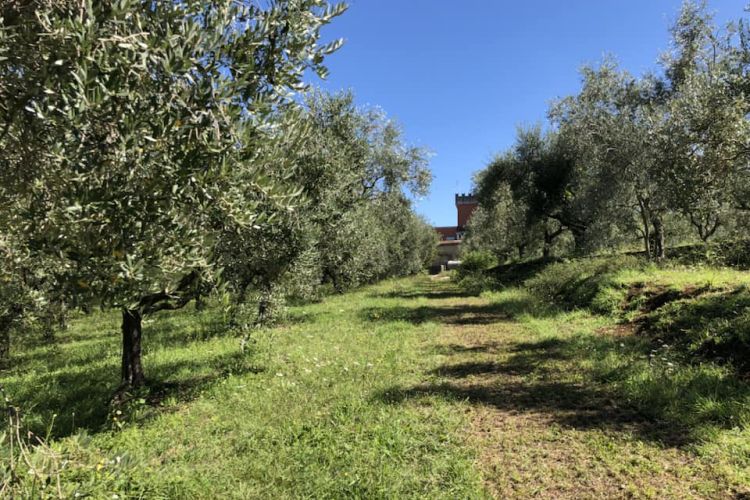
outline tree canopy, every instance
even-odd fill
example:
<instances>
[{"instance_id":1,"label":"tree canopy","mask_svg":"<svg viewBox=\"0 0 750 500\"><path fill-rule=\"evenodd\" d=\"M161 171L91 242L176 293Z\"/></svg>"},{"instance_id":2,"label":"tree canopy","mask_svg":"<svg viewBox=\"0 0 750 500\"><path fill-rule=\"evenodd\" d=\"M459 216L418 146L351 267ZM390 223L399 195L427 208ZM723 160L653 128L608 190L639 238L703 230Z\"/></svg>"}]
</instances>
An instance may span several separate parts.
<instances>
[{"instance_id":1,"label":"tree canopy","mask_svg":"<svg viewBox=\"0 0 750 500\"><path fill-rule=\"evenodd\" d=\"M637 78L620 69L611 57L598 66L582 69L582 87L579 93L555 101L549 109L550 126L520 130L513 150L500 155L475 177L482 206L482 216L470 233L470 241L491 240L484 232L498 230L490 215L505 218L506 234L523 234L533 239L525 245L542 249L549 256L551 243L559 236L570 235L573 250L580 253L630 245L637 237L647 255L663 259L669 239L691 241L690 230L702 242L718 234L733 235L746 217L750 158L750 135L748 85L748 57L747 32L744 21L717 31L704 4L685 3L671 30L672 46L662 57L661 68ZM504 207L511 206L524 217L511 216ZM507 256L507 249L495 251Z\"/></svg>"},{"instance_id":2,"label":"tree canopy","mask_svg":"<svg viewBox=\"0 0 750 500\"><path fill-rule=\"evenodd\" d=\"M355 275L370 265L374 270L345 280L350 286L392 274L419 271L426 251L425 224L412 213L407 193L424 193L431 179L423 150L405 145L399 127L380 111L356 109L351 95L332 97L310 91L306 74L327 75L324 59L339 48L341 41L321 44L321 29L345 11L346 6L319 0L275 0L270 2L190 0L179 2L32 0L6 3L0 10L0 251L3 266L0 296L0 335L8 346L10 330L22 321L67 308L115 307L123 310L123 385L140 386L145 380L140 360L142 315L178 308L217 289L234 294L237 304L246 302L249 287L258 301L258 323L262 323L273 293L294 274L313 288L351 268L349 255L359 254ZM383 205L396 209L402 234L387 233ZM381 255L368 257L361 252L372 247ZM7 347L1 348L0 356L7 360ZM368 223L354 214L368 214Z\"/></svg>"}]
</instances>

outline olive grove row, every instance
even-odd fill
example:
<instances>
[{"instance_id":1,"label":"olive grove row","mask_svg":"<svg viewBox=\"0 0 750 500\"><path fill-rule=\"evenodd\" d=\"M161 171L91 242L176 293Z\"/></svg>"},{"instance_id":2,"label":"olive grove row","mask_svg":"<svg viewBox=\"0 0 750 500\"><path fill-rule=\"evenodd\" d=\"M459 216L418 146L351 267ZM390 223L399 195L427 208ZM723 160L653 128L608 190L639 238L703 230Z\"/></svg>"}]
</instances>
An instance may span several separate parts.
<instances>
[{"instance_id":1,"label":"olive grove row","mask_svg":"<svg viewBox=\"0 0 750 500\"><path fill-rule=\"evenodd\" d=\"M321 29L346 9L322 0L144 2L140 0L12 0L0 8L0 361L8 363L11 336L40 329L51 333L67 312L116 307L122 311L122 383L128 387L146 383L140 355L143 315L178 308L217 292L232 297L236 324L266 322L277 299L292 295L314 298L322 285L339 291L381 278L417 272L430 259L436 239L430 227L411 210L409 198L426 192L431 179L425 150L405 144L399 127L377 109L359 109L350 94L327 95L305 84L311 75L325 76L324 58L339 48L341 41L321 44ZM254 311L250 321L239 314L245 309Z\"/></svg>"},{"instance_id":2,"label":"olive grove row","mask_svg":"<svg viewBox=\"0 0 750 500\"><path fill-rule=\"evenodd\" d=\"M639 77L629 75L610 58L597 67L585 67L582 72L582 87L580 93L554 101L549 110L550 125L520 129L514 147L498 156L477 175L476 182L481 206L472 221L468 247L488 250L505 259L550 254L554 251L588 253L607 248L640 247L650 258L663 258L667 245L693 241L706 241L715 236L730 238L748 236L750 211L750 32L744 19L717 31L704 4L687 2L671 30L671 48L662 56L660 69Z\"/></svg>"}]
</instances>

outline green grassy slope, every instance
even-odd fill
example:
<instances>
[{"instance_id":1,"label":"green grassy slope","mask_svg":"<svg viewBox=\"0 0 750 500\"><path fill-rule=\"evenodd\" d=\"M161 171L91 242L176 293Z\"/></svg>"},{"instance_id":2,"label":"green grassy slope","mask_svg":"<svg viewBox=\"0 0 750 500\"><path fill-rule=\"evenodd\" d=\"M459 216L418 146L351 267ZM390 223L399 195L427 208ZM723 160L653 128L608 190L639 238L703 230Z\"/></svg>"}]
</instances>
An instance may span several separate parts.
<instances>
[{"instance_id":1,"label":"green grassy slope","mask_svg":"<svg viewBox=\"0 0 750 500\"><path fill-rule=\"evenodd\" d=\"M77 321L56 346L29 348L17 356L15 369L0 378L10 398L23 409L25 423L40 433L56 413L52 430L53 448L70 460L62 475L62 489L67 496L76 492L101 497L116 494L175 497L373 497L422 495L451 498L479 496L479 475L472 466L472 451L466 446L460 429L467 423L463 413L455 413L452 402L436 400L429 406L402 407L390 404L379 396L394 384L416 384L435 361L421 347L437 334L438 324L412 325L408 322L374 323L361 311L368 308L389 307L401 299L380 296L395 285L388 283L292 310L292 321L287 326L258 333L249 354L239 353L239 339L222 336L220 315L214 311L199 313L188 311L158 316L146 325L144 362L152 390L122 410L108 409L106 402L117 383L119 343L116 315L97 315Z\"/></svg>"},{"instance_id":2,"label":"green grassy slope","mask_svg":"<svg viewBox=\"0 0 750 500\"><path fill-rule=\"evenodd\" d=\"M258 333L249 352L241 354L238 339L226 333L220 309L159 315L147 323L145 365L151 388L123 407L109 407L106 402L117 384L119 344L116 315L98 314L76 320L54 346L28 345L16 352L15 368L0 375L0 384L21 412L23 425L39 434L49 433L49 447L38 446L25 465L15 448L17 479L0 477L18 495L88 494L96 498L131 497L339 498L428 497L462 498L542 496L560 498L603 497L729 497L750 493L750 388L739 365L715 349L700 350L699 343L672 339L666 332L714 331L715 309L733 325L745 325L744 284L750 283L750 273L700 268L659 268L636 261L591 260L507 269L496 276L504 289L471 297L446 279L422 277L387 282L319 303L292 308L288 324ZM738 300L717 300L709 307L700 302L727 293ZM0 452L9 458L7 433ZM704 322L684 318L685 309Z\"/></svg>"}]
</instances>

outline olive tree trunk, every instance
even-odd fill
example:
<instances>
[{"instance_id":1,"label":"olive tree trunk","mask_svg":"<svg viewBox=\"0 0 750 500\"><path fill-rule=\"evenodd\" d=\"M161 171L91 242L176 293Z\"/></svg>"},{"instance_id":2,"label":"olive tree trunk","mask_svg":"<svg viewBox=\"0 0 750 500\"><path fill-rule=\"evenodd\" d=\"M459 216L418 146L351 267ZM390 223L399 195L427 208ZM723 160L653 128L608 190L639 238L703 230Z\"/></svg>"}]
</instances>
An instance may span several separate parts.
<instances>
[{"instance_id":1,"label":"olive tree trunk","mask_svg":"<svg viewBox=\"0 0 750 500\"><path fill-rule=\"evenodd\" d=\"M653 242L652 249L654 257L658 260L665 258L665 234L663 221L660 216L655 216L652 218L653 232Z\"/></svg>"},{"instance_id":2,"label":"olive tree trunk","mask_svg":"<svg viewBox=\"0 0 750 500\"><path fill-rule=\"evenodd\" d=\"M0 323L0 369L10 368L10 346L11 342L10 335L10 328ZM0 322L2 321L0 318Z\"/></svg>"},{"instance_id":3,"label":"olive tree trunk","mask_svg":"<svg viewBox=\"0 0 750 500\"><path fill-rule=\"evenodd\" d=\"M138 387L145 385L145 379L142 366L141 355L142 325L142 319L141 312L137 310L123 309L122 314L122 366L121 379L123 386Z\"/></svg>"}]
</instances>

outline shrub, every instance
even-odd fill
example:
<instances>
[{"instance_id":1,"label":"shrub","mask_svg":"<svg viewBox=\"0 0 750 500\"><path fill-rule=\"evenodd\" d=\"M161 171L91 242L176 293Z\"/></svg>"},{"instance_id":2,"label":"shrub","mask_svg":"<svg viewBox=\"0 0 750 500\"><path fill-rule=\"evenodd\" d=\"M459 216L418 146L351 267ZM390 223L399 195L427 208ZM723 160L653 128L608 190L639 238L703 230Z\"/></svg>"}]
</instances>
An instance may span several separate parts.
<instances>
[{"instance_id":1,"label":"shrub","mask_svg":"<svg viewBox=\"0 0 750 500\"><path fill-rule=\"evenodd\" d=\"M459 270L459 276L465 276L471 274L484 272L497 265L497 259L491 252L487 251L478 250L469 252L466 255L462 256L461 263Z\"/></svg>"},{"instance_id":2,"label":"shrub","mask_svg":"<svg viewBox=\"0 0 750 500\"><path fill-rule=\"evenodd\" d=\"M598 313L611 313L615 311L625 294L625 287L615 279L618 272L624 269L643 268L643 261L631 256L612 257L585 259L561 262L549 265L538 274L524 283L532 294L542 300L566 309L586 308Z\"/></svg>"},{"instance_id":3,"label":"shrub","mask_svg":"<svg viewBox=\"0 0 750 500\"><path fill-rule=\"evenodd\" d=\"M740 269L746 269L750 268L750 240L746 239L738 239L736 240L718 240L705 244L685 246L671 250L668 254L670 258L676 262L689 265L698 264L708 264L718 266L723 266L732 267Z\"/></svg>"},{"instance_id":4,"label":"shrub","mask_svg":"<svg viewBox=\"0 0 750 500\"><path fill-rule=\"evenodd\" d=\"M687 298L668 303L644 318L640 328L641 333L675 345L686 351L692 356L730 362L744 372L750 371L750 290L746 287L740 287L734 290L707 294L697 298Z\"/></svg>"},{"instance_id":5,"label":"shrub","mask_svg":"<svg viewBox=\"0 0 750 500\"><path fill-rule=\"evenodd\" d=\"M485 290L495 288L497 283L487 271L497 265L497 259L490 251L471 251L462 257L461 264L455 276L460 287L469 294L477 295Z\"/></svg>"}]
</instances>

